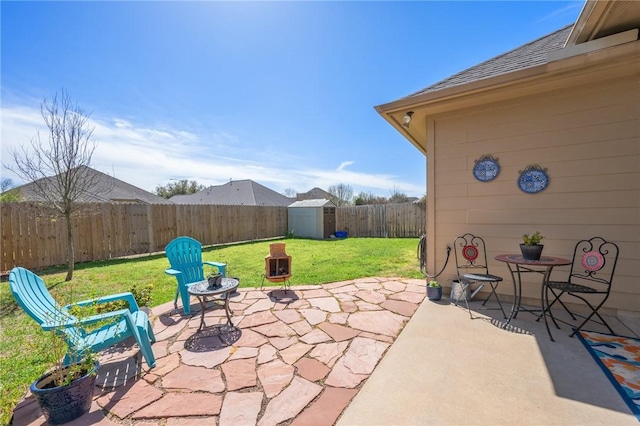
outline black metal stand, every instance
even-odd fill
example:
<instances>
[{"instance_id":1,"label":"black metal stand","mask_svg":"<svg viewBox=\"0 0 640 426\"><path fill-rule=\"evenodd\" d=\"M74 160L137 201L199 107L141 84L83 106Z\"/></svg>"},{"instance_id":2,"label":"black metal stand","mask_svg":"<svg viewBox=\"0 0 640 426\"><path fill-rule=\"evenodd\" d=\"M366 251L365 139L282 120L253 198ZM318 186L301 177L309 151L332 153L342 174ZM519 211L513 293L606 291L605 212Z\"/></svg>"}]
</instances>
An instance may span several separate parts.
<instances>
[{"instance_id":1,"label":"black metal stand","mask_svg":"<svg viewBox=\"0 0 640 426\"><path fill-rule=\"evenodd\" d=\"M263 290L264 284L264 280L266 279L270 282L282 282L285 293L286 295L287 290L290 289L290 281L288 277L284 278L272 277L267 277L264 273L263 276L260 289Z\"/></svg>"}]
</instances>

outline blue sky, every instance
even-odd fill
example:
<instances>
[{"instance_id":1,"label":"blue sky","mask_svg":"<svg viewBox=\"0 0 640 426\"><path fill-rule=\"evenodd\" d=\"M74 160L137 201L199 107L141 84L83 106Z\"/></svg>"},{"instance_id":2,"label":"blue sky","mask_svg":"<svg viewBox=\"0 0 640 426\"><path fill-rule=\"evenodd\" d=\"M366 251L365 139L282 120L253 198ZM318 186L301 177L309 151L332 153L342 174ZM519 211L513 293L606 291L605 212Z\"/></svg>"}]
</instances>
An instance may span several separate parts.
<instances>
[{"instance_id":1,"label":"blue sky","mask_svg":"<svg viewBox=\"0 0 640 426\"><path fill-rule=\"evenodd\" d=\"M280 193L289 187L299 192L341 183L349 185L355 190L388 197L394 190L418 197L426 193L426 168L424 156L375 112L374 106L396 100L462 70L545 35L577 20L584 1L267 2L106 2L1 2L1 51L2 164L11 165L10 149L27 144L44 127L39 104L64 90L90 115L97 147L92 160L93 167L151 192L175 179L195 180L207 186L249 178ZM2 176L23 183L3 167Z\"/></svg>"}]
</instances>

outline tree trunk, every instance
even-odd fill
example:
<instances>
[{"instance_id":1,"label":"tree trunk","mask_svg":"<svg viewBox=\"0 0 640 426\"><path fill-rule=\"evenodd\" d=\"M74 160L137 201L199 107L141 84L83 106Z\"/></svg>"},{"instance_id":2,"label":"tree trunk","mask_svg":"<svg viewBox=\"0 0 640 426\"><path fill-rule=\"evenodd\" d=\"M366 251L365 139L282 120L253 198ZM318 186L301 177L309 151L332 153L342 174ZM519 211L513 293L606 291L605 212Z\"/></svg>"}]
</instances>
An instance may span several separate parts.
<instances>
[{"instance_id":1,"label":"tree trunk","mask_svg":"<svg viewBox=\"0 0 640 426\"><path fill-rule=\"evenodd\" d=\"M68 268L66 277L64 281L69 281L72 279L74 270L74 245L71 215L70 213L65 213L65 217L67 224L67 235L68 239L67 250L67 258Z\"/></svg>"}]
</instances>

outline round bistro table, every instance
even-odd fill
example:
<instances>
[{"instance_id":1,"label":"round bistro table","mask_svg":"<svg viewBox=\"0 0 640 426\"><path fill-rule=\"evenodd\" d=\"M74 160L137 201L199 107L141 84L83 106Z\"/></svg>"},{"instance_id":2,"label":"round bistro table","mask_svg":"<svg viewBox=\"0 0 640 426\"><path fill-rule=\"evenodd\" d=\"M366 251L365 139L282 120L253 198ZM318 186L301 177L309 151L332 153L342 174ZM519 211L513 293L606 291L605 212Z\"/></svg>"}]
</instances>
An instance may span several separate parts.
<instances>
[{"instance_id":1,"label":"round bistro table","mask_svg":"<svg viewBox=\"0 0 640 426\"><path fill-rule=\"evenodd\" d=\"M230 314L229 303L230 294L238 288L239 280L232 278L222 278L221 286L215 287L209 287L208 281L202 281L192 285L188 289L189 294L198 298L201 308L201 319L198 331L201 331L204 326L204 319L206 307L207 297L220 296L220 298L214 299L214 302L224 302L224 307L227 318L228 324L233 327L233 325Z\"/></svg>"},{"instance_id":2,"label":"round bistro table","mask_svg":"<svg viewBox=\"0 0 640 426\"><path fill-rule=\"evenodd\" d=\"M522 285L521 275L525 273L538 273L543 275L541 290L541 304L540 315L544 317L545 325L549 336L552 342L554 340L547 322L545 295L546 284L554 267L567 265L571 264L571 260L565 258L549 256L543 256L538 260L525 260L521 254L500 254L495 257L496 260L506 263L511 274L514 287L514 302L508 319L505 326L509 324L512 319L516 317L519 311L526 311L534 313L539 312L521 307Z\"/></svg>"}]
</instances>

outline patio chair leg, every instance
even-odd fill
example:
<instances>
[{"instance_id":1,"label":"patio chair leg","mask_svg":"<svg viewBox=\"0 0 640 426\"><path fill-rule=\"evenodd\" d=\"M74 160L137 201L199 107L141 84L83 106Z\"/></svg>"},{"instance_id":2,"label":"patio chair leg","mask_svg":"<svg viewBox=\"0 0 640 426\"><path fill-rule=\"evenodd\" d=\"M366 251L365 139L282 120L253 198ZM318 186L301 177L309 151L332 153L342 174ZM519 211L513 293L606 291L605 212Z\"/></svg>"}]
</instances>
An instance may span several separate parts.
<instances>
[{"instance_id":1,"label":"patio chair leg","mask_svg":"<svg viewBox=\"0 0 640 426\"><path fill-rule=\"evenodd\" d=\"M466 296L466 292L470 285L471 284L464 284L460 282L461 293L461 297L463 298L466 305L471 319L474 319ZM458 305L459 298L456 298L454 304L455 306L459 306Z\"/></svg>"}]
</instances>

